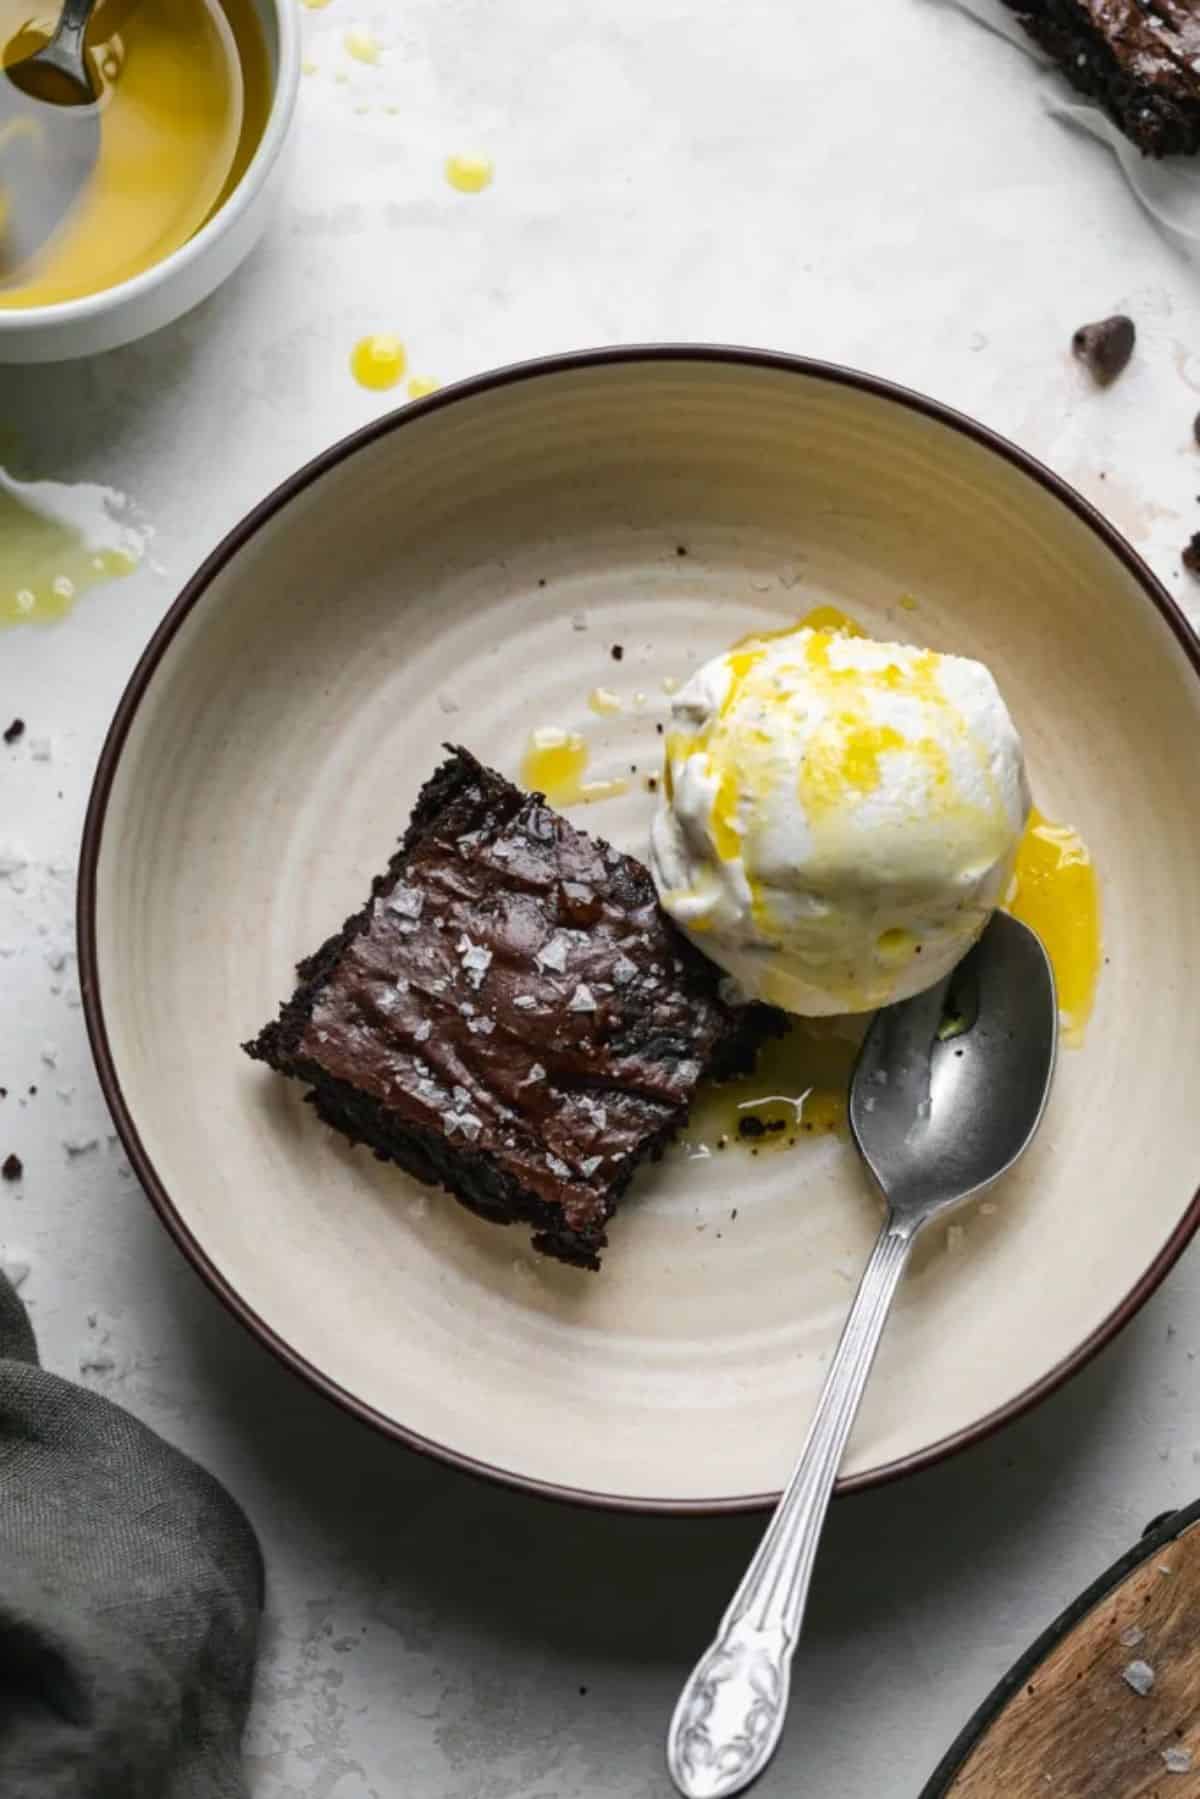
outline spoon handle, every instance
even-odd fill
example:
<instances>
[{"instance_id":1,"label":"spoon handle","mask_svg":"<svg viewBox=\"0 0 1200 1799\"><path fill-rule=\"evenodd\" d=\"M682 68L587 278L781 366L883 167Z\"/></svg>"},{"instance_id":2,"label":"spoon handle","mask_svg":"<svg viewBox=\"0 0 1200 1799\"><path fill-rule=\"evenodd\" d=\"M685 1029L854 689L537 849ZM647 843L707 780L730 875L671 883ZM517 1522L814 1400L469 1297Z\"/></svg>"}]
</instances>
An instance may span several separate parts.
<instances>
[{"instance_id":1,"label":"spoon handle","mask_svg":"<svg viewBox=\"0 0 1200 1799\"><path fill-rule=\"evenodd\" d=\"M84 36L97 0L64 0L56 29L51 40L57 49L66 53L74 61L82 61Z\"/></svg>"},{"instance_id":2,"label":"spoon handle","mask_svg":"<svg viewBox=\"0 0 1200 1799\"><path fill-rule=\"evenodd\" d=\"M686 1799L723 1799L742 1790L762 1771L777 1746L786 1714L791 1660L799 1636L819 1538L837 1473L893 1299L911 1252L915 1228L889 1215L866 1266L797 1465L762 1540L709 1648L705 1651L681 1693L668 1733L668 1766L675 1785Z\"/></svg>"}]
</instances>

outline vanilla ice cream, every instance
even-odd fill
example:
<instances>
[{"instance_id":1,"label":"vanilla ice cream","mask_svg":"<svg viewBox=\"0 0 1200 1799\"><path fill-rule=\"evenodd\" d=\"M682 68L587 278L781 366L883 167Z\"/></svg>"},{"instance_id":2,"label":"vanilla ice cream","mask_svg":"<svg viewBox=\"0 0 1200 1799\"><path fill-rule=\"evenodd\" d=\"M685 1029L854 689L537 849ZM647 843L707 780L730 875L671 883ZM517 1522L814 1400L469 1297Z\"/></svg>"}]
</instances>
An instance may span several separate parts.
<instances>
[{"instance_id":1,"label":"vanilla ice cream","mask_svg":"<svg viewBox=\"0 0 1200 1799\"><path fill-rule=\"evenodd\" d=\"M806 1016L864 1011L905 998L940 980L970 948L1006 891L1030 804L1020 739L990 671L976 661L830 631L803 628L745 642L704 665L675 697L667 739L662 801L652 827L651 865L663 907L704 953L733 976L743 993Z\"/></svg>"}]
</instances>

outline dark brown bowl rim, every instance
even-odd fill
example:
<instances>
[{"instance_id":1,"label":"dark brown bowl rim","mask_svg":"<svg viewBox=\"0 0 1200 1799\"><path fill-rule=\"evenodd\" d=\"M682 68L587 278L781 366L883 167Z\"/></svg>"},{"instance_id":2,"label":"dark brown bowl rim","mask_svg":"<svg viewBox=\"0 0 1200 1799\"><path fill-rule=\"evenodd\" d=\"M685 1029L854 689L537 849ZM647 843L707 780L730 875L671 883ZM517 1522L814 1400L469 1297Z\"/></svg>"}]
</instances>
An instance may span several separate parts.
<instances>
[{"instance_id":1,"label":"dark brown bowl rim","mask_svg":"<svg viewBox=\"0 0 1200 1799\"><path fill-rule=\"evenodd\" d=\"M334 1382L278 1335L244 1300L214 1264L179 1214L141 1141L114 1064L105 1021L96 950L96 881L101 841L112 784L133 719L167 648L211 582L267 522L324 473L372 443L445 407L521 382L583 370L648 363L692 363L762 369L855 389L929 418L986 448L1040 485L1088 527L1127 570L1174 635L1199 679L1200 647L1181 610L1136 552L1092 505L1031 454L952 407L880 377L816 359L748 347L681 343L588 349L516 363L466 379L381 417L348 435L300 467L235 525L186 583L151 637L120 699L100 754L84 824L77 892L78 950L83 1008L99 1081L132 1166L168 1231L194 1268L239 1321L286 1366L346 1411L394 1440L460 1470L530 1494L618 1512L707 1517L767 1508L779 1497L771 1492L695 1500L610 1494L556 1484L478 1460L401 1425ZM1200 1225L1199 1190L1170 1237L1122 1301L1090 1335L1039 1380L979 1421L913 1454L838 1481L839 1493L864 1491L937 1464L1018 1418L1065 1383L1119 1333L1160 1284Z\"/></svg>"}]
</instances>

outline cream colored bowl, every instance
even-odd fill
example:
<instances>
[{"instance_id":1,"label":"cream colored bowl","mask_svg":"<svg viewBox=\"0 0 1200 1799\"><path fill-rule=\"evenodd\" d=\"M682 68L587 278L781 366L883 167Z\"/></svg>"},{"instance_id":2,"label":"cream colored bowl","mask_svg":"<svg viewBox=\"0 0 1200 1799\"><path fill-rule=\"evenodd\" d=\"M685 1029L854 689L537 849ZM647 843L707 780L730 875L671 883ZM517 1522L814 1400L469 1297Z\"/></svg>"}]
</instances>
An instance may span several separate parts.
<instances>
[{"instance_id":1,"label":"cream colored bowl","mask_svg":"<svg viewBox=\"0 0 1200 1799\"><path fill-rule=\"evenodd\" d=\"M295 109L300 75L300 23L296 0L253 0L267 46L271 102L262 137L240 182L208 222L186 243L138 275L98 292L52 305L0 311L0 365L60 361L103 352L142 337L170 323L204 300L235 270L258 241L274 209L285 166L282 154Z\"/></svg>"},{"instance_id":2,"label":"cream colored bowl","mask_svg":"<svg viewBox=\"0 0 1200 1799\"><path fill-rule=\"evenodd\" d=\"M610 1504L684 1509L754 1506L778 1488L795 1453L876 1225L876 1207L849 1144L828 1137L774 1157L676 1155L644 1174L614 1224L603 1273L587 1275L533 1257L523 1231L497 1229L324 1129L294 1086L251 1064L238 1049L291 989L293 966L361 903L448 737L514 776L530 729L556 723L588 734L596 776L640 771L628 795L579 811L585 826L641 854L652 802L640 778L659 764L665 684L748 630L782 624L818 602L844 605L870 629L986 660L1023 730L1040 804L1081 827L1102 871L1107 959L1085 1048L1064 1054L1043 1133L987 1213L967 1214L961 1247L931 1242L903 1293L846 1463L845 1485L861 1485L938 1458L1027 1406L1075 1369L1140 1305L1195 1229L1200 1168L1200 962L1195 925L1200 859L1193 790L1200 721L1196 654L1173 604L1123 541L1055 477L970 422L864 376L760 353L684 349L583 355L483 377L381 421L323 455L274 494L225 541L177 600L131 680L103 752L86 829L80 915L86 1011L103 1082L134 1165L170 1230L234 1313L308 1380L389 1433L501 1479ZM585 702L598 683L619 690L627 710L597 719Z\"/></svg>"}]
</instances>

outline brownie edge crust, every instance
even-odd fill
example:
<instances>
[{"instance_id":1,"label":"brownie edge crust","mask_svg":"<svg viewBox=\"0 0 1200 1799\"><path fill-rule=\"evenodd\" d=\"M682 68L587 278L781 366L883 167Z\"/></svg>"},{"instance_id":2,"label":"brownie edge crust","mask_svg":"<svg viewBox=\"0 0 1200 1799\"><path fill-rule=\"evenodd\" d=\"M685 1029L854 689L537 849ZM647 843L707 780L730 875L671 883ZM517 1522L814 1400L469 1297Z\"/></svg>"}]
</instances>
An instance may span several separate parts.
<instances>
[{"instance_id":1,"label":"brownie edge crust","mask_svg":"<svg viewBox=\"0 0 1200 1799\"><path fill-rule=\"evenodd\" d=\"M597 1269L608 1222L639 1164L657 1157L680 1129L699 1081L748 1070L763 1039L782 1029L781 1015L764 1006L732 1007L721 998L719 972L678 933L660 909L649 873L637 860L578 830L537 795L525 793L457 747L421 790L403 841L362 909L298 968L299 985L272 1022L243 1047L249 1056L309 1085L308 1099L326 1123L494 1222L531 1224L535 1249L575 1265Z\"/></svg>"}]
</instances>

